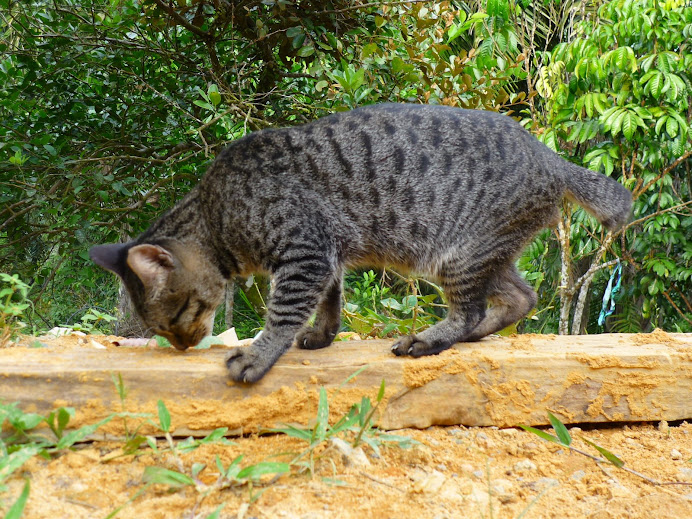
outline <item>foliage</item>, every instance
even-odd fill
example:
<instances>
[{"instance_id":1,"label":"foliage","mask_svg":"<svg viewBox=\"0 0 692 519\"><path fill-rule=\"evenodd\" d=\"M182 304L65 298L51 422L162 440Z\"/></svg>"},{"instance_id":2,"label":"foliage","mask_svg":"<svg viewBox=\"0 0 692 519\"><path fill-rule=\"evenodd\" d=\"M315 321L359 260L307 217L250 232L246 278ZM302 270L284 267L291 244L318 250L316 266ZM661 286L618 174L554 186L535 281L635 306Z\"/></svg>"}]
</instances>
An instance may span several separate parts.
<instances>
[{"instance_id":1,"label":"foliage","mask_svg":"<svg viewBox=\"0 0 692 519\"><path fill-rule=\"evenodd\" d=\"M170 2L163 0L65 0L58 5L47 0L0 0L0 268L28 285L24 320L34 329L68 323L91 308L108 315L119 301L115 277L92 266L86 252L93 243L125 240L139 233L197 182L214 155L230 141L259 128L302 123L331 112L383 101L435 103L503 111L516 115L549 146L626 184L637 196L633 225L604 252L609 257L622 257L626 267L620 304L605 326L616 331L646 330L654 326L683 331L692 329L690 225L690 171L690 8L683 2L617 0L607 2L496 0L371 3L254 0L226 3L209 0ZM599 249L603 243L601 229L577 210L569 221L568 278L563 280L558 238L544 232L518 263L540 294L539 311L519 329L557 331L560 305L589 318L608 277ZM355 292L360 279L347 279L346 324L360 332L373 325L377 334L404 333L437 321L441 301L404 283L380 285L391 290L372 305ZM241 336L252 336L260 326L263 303L250 288L236 295L236 324ZM599 331L595 320L573 319L573 331ZM597 268L590 278L577 283L593 264ZM97 329L109 324L99 318Z\"/></svg>"},{"instance_id":2,"label":"foliage","mask_svg":"<svg viewBox=\"0 0 692 519\"><path fill-rule=\"evenodd\" d=\"M620 301L618 314L610 318L610 324L616 331L639 331L654 326L675 331L692 331L692 306L688 295L692 292L692 209L692 181L689 158L692 154L692 141L689 129L692 118L692 50L689 45L689 36L692 32L692 8L678 3L638 0L605 2L594 17L587 17L576 29L577 35L570 41L558 44L552 52L539 54L545 63L540 69L536 87L541 97L540 105L547 124L538 137L550 147L565 150L575 160L582 160L584 166L616 178L634 192L634 219L619 243L616 239L606 250L612 255L625 259L628 265L623 280L627 293ZM571 233L566 243L570 250L571 266L580 276L589 267L602 271L601 248L607 235L578 209L562 223ZM569 285L569 281L553 274L549 279L552 292ZM534 276L539 272L536 251L528 251L535 257L523 266ZM606 278L602 277L595 286L602 293ZM587 330L598 331L594 321ZM545 318L556 320L554 311ZM572 296L580 287L573 286ZM588 278L583 287L588 289Z\"/></svg>"},{"instance_id":3,"label":"foliage","mask_svg":"<svg viewBox=\"0 0 692 519\"><path fill-rule=\"evenodd\" d=\"M3 1L0 47L4 57L0 69L0 187L0 244L0 265L15 272L32 287L29 296L35 305L28 319L50 327L73 314L72 308L114 308L116 299L115 278L92 267L85 252L93 242L118 241L137 234L199 179L215 151L251 129L303 122L332 111L380 101L424 101L496 109L523 94L507 93L502 81L516 72L507 56L494 60L487 42L481 54L476 48L493 36L482 28L483 14L470 14L445 2L383 5L354 9L350 2L308 3L244 1L233 5L207 1L172 5L162 0L83 1L65 0L58 9L46 0L19 2ZM512 30L503 17L505 34ZM493 48L505 41L495 38ZM512 53L511 46L499 50Z\"/></svg>"},{"instance_id":4,"label":"foliage","mask_svg":"<svg viewBox=\"0 0 692 519\"><path fill-rule=\"evenodd\" d=\"M346 288L343 314L348 328L364 337L370 336L383 337L413 333L417 330L428 327L441 318L439 307L444 307L442 289L431 282L424 282L434 289L432 294L420 294L420 285L423 280L412 278L406 278L387 268L378 279L375 272L371 270L347 274L345 280ZM402 284L390 281L394 274Z\"/></svg>"},{"instance_id":5,"label":"foliage","mask_svg":"<svg viewBox=\"0 0 692 519\"><path fill-rule=\"evenodd\" d=\"M104 312L102 312L94 308L90 308L81 318L79 324L75 324L68 326L74 330L89 333L105 333L108 331L102 327L105 323L106 326L116 320L117 318Z\"/></svg>"},{"instance_id":6,"label":"foliage","mask_svg":"<svg viewBox=\"0 0 692 519\"><path fill-rule=\"evenodd\" d=\"M25 326L21 319L25 312L31 305L27 298L27 294L30 287L25 283L19 279L18 275L11 275L0 272L0 348L5 346L8 342L15 337L17 332Z\"/></svg>"}]
</instances>

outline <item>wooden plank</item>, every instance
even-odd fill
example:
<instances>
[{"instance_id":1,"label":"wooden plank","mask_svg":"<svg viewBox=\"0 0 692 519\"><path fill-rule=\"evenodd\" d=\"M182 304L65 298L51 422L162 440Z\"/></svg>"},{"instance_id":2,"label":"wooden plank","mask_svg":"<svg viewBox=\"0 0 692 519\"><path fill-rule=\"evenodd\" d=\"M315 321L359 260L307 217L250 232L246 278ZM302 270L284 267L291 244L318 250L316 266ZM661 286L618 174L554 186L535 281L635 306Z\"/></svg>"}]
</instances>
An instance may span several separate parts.
<instances>
[{"instance_id":1,"label":"wooden plank","mask_svg":"<svg viewBox=\"0 0 692 519\"><path fill-rule=\"evenodd\" d=\"M651 334L570 336L523 335L507 338L487 338L478 343L460 344L437 356L415 359L394 357L389 350L391 340L337 342L323 351L290 350L261 382L254 385L233 384L226 376L223 363L229 349L222 347L184 352L155 348L9 348L0 351L0 400L19 403L27 411L46 412L59 406L74 406L77 412L73 426L94 422L122 409L111 375L120 373L129 393L125 402L127 411L156 414L156 402L161 398L170 410L177 435L202 435L220 426L244 433L285 423L307 423L315 416L320 386L327 388L333 419L341 415L365 395L374 400L383 378L386 383L386 397L378 423L386 430L434 425L499 426L547 424L547 409L568 423L692 419L692 334L669 334L658 331ZM118 417L105 426L105 433L122 435L124 422ZM342 384L351 374L365 367L350 383ZM129 419L130 429L139 420Z\"/></svg>"}]
</instances>

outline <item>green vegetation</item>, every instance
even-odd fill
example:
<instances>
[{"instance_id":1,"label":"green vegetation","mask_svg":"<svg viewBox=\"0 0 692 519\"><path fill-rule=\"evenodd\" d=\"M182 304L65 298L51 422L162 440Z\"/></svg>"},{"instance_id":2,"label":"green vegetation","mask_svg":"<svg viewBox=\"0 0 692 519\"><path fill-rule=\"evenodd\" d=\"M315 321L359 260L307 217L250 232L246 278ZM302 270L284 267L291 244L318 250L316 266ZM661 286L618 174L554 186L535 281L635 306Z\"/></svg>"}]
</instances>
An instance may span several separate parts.
<instances>
[{"instance_id":1,"label":"green vegetation","mask_svg":"<svg viewBox=\"0 0 692 519\"><path fill-rule=\"evenodd\" d=\"M626 466L624 461L608 450L600 446L587 438L583 437L580 439L589 446L595 449L601 456L596 456L574 446L572 437L566 426L554 415L548 411L548 417L555 433L554 435L533 427L522 425L519 426L526 431L532 433L546 441L560 445L566 448L571 452L577 453L591 459L597 463L608 463L614 466L638 477L656 486L665 485L685 485L692 486L692 483L676 481L670 482L660 482L645 475Z\"/></svg>"},{"instance_id":2,"label":"green vegetation","mask_svg":"<svg viewBox=\"0 0 692 519\"><path fill-rule=\"evenodd\" d=\"M86 251L94 243L123 240L138 233L196 183L215 154L229 142L255 129L301 123L334 111L382 101L439 103L508 112L552 148L629 186L636 198L633 223L616 235L607 234L580 209L567 211L557 231L542 232L518 263L540 294L536 313L510 331L567 332L692 330L692 193L690 107L692 96L692 8L684 1L628 0L581 2L574 0L515 1L493 0L366 4L358 8L346 1L309 5L292 1L243 1L232 9L210 1L169 3L162 0L64 0L59 7L47 0L1 1L0 51L0 269L30 287L22 300L24 319L32 331L65 324L104 330L119 304L115 278L89 264ZM347 278L345 327L360 333L387 336L429 326L442 316L440 291L416 278L402 279L390 270L369 274L366 269ZM260 328L267 280L253 280L235 290L234 321L242 336L252 335ZM623 263L622 287L614 314L598 326L600 301L616 258Z\"/></svg>"}]
</instances>

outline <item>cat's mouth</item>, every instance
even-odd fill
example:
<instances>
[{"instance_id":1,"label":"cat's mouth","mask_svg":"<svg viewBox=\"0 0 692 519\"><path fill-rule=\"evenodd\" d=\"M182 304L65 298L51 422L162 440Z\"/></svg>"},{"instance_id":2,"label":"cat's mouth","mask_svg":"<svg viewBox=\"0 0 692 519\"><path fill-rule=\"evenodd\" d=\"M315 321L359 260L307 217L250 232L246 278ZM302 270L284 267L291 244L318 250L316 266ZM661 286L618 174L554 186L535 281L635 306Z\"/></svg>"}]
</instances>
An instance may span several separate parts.
<instances>
[{"instance_id":1,"label":"cat's mouth","mask_svg":"<svg viewBox=\"0 0 692 519\"><path fill-rule=\"evenodd\" d=\"M164 337L178 350L183 351L198 344L199 340L196 338L196 334L189 336L183 336L179 334L175 334L170 332L158 331L156 333Z\"/></svg>"}]
</instances>

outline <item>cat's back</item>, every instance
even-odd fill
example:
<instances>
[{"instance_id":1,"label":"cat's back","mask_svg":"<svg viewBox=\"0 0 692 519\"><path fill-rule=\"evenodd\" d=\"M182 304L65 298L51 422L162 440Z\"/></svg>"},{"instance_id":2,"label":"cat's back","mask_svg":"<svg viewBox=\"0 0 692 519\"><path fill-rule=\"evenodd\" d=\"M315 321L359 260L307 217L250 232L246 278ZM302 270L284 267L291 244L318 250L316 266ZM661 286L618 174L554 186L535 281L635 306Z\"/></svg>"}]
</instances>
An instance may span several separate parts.
<instances>
[{"instance_id":1,"label":"cat's back","mask_svg":"<svg viewBox=\"0 0 692 519\"><path fill-rule=\"evenodd\" d=\"M286 186L311 185L317 187L337 183L384 182L390 186L403 180L423 182L430 177L440 180L449 175L471 175L480 180L492 181L494 176L505 177L521 170L516 166L531 161L531 136L512 119L498 113L441 106L386 103L362 107L351 111L333 114L303 125L255 132L233 143L218 157L216 164L223 165L225 181L280 182Z\"/></svg>"}]
</instances>

